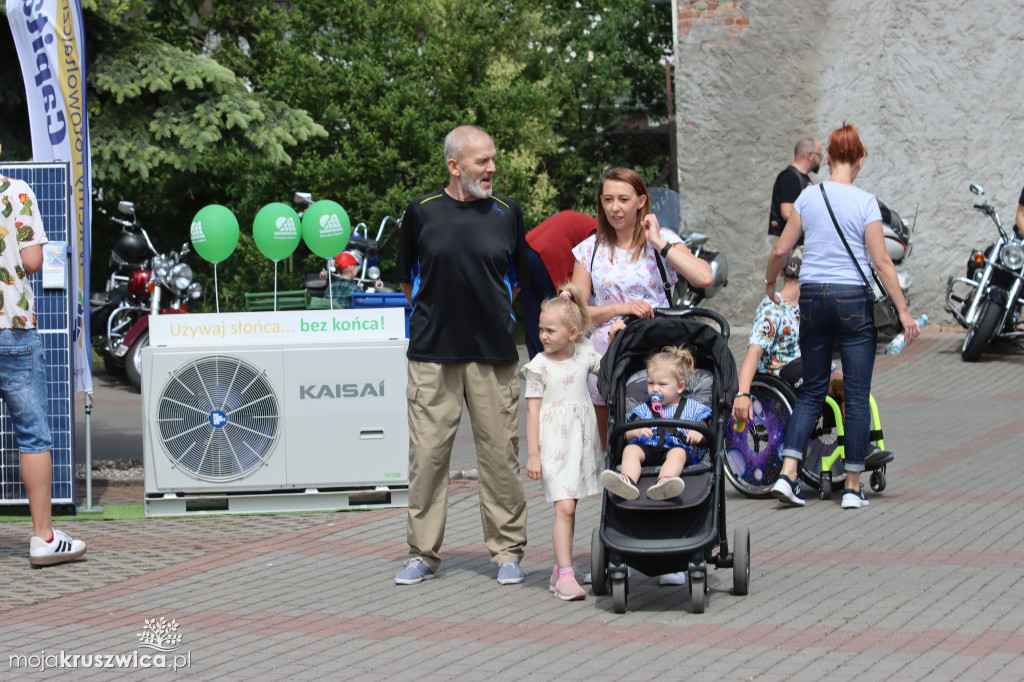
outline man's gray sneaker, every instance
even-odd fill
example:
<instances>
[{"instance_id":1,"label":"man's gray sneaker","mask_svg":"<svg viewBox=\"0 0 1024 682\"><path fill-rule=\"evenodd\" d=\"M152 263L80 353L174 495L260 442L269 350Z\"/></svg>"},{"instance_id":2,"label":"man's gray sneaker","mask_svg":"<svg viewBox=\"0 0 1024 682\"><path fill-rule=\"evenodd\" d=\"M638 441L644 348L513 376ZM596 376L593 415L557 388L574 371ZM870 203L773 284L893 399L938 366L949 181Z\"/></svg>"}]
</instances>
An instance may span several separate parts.
<instances>
[{"instance_id":1,"label":"man's gray sneaker","mask_svg":"<svg viewBox=\"0 0 1024 682\"><path fill-rule=\"evenodd\" d=\"M404 569L395 576L395 583L402 585L411 585L420 583L421 581L435 578L436 574L428 568L421 558L415 557L406 560Z\"/></svg>"},{"instance_id":2,"label":"man's gray sneaker","mask_svg":"<svg viewBox=\"0 0 1024 682\"><path fill-rule=\"evenodd\" d=\"M517 562L508 561L502 563L499 567L497 579L498 583L503 585L508 584L518 584L524 582L525 575Z\"/></svg>"}]
</instances>

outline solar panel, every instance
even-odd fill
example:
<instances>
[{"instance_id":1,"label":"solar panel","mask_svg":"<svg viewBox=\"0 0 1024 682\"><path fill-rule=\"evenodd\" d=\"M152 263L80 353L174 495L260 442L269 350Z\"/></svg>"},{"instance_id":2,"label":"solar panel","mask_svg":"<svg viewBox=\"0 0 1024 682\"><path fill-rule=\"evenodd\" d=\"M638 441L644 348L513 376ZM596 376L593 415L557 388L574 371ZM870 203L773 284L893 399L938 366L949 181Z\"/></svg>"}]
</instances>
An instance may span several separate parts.
<instances>
[{"instance_id":1,"label":"solar panel","mask_svg":"<svg viewBox=\"0 0 1024 682\"><path fill-rule=\"evenodd\" d=\"M46 367L47 401L48 420L53 440L51 453L53 463L52 504L75 504L74 435L74 400L71 365L71 296L70 281L65 289L43 289L41 275L37 272L29 278L35 298L36 318ZM69 165L61 162L40 163L0 163L0 175L26 180L36 195L47 237L50 242L70 243L70 209ZM0 506L27 505L27 496L21 481L18 447L14 439L13 426L6 406L0 399Z\"/></svg>"}]
</instances>

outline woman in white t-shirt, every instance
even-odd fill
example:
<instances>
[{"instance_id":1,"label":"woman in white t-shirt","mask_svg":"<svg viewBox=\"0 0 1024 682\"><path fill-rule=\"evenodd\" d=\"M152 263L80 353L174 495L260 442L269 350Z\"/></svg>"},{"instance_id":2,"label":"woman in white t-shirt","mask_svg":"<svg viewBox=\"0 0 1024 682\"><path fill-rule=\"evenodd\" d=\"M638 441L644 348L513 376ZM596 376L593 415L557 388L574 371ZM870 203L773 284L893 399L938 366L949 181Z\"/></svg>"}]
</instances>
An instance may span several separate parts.
<instances>
[{"instance_id":1,"label":"woman in white t-shirt","mask_svg":"<svg viewBox=\"0 0 1024 682\"><path fill-rule=\"evenodd\" d=\"M642 318L654 317L654 308L669 307L669 300L656 259L662 259L670 288L680 274L694 287L708 287L714 282L710 264L692 254L674 231L660 226L656 216L650 213L647 188L641 176L631 169L613 168L602 174L598 195L598 224L596 233L573 248L575 260L572 281L588 299L593 293L594 303L588 310L596 328L592 336L594 349L603 354L607 348L609 330L613 320L630 315ZM590 394L595 406L603 450L606 445L608 408L596 388L596 376L590 376Z\"/></svg>"},{"instance_id":2,"label":"woman in white t-shirt","mask_svg":"<svg viewBox=\"0 0 1024 682\"><path fill-rule=\"evenodd\" d=\"M775 284L782 265L801 236L805 237L800 279L800 320L799 341L803 366L803 387L788 424L782 451L783 467L771 494L782 502L799 506L805 503L797 481L797 469L807 441L820 414L829 388L833 349L838 340L842 364L845 399L845 459L846 481L841 507L860 508L869 504L859 485L870 437L870 389L877 339L873 316L873 294L865 280L873 266L895 305L908 342L916 338L920 330L910 314L898 283L895 268L885 248L880 211L875 196L852 185L868 155L855 127L845 123L830 135L827 159L830 170L829 181L806 188L798 198L784 230L772 250L765 275L766 295L778 303Z\"/></svg>"}]
</instances>

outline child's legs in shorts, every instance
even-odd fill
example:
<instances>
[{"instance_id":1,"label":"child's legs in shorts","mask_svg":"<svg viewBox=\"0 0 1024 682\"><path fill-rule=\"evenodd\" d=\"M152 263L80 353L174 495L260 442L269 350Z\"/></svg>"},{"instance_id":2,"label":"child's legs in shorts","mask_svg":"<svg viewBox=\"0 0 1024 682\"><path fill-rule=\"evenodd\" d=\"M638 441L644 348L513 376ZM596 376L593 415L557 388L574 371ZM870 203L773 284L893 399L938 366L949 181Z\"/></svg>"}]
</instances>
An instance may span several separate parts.
<instances>
[{"instance_id":1,"label":"child's legs in shorts","mask_svg":"<svg viewBox=\"0 0 1024 682\"><path fill-rule=\"evenodd\" d=\"M674 447L667 451L664 463L659 472L659 479L680 476L686 464L686 452L684 448L678 447Z\"/></svg>"},{"instance_id":2,"label":"child's legs in shorts","mask_svg":"<svg viewBox=\"0 0 1024 682\"><path fill-rule=\"evenodd\" d=\"M642 465L646 457L644 450L639 445L631 444L625 447L623 451L621 465L621 472L629 478L635 483L639 481Z\"/></svg>"},{"instance_id":3,"label":"child's legs in shorts","mask_svg":"<svg viewBox=\"0 0 1024 682\"><path fill-rule=\"evenodd\" d=\"M555 561L559 568L572 568L572 552L574 536L574 529L577 500L573 499L555 500L555 516L552 533Z\"/></svg>"}]
</instances>

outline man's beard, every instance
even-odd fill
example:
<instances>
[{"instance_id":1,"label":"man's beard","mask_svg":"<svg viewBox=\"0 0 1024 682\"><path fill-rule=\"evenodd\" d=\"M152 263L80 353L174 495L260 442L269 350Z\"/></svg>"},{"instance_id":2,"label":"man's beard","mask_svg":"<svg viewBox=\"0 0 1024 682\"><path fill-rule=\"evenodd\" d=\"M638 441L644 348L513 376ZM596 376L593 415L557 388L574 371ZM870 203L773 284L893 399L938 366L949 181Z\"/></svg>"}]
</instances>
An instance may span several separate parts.
<instances>
[{"instance_id":1,"label":"man's beard","mask_svg":"<svg viewBox=\"0 0 1024 682\"><path fill-rule=\"evenodd\" d=\"M461 180L463 188L472 195L479 199L486 199L491 197L491 190L482 188L482 183L483 175L471 176L463 169L463 173L462 177L467 179Z\"/></svg>"}]
</instances>

